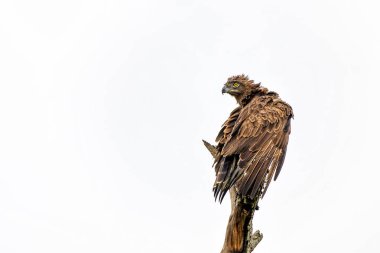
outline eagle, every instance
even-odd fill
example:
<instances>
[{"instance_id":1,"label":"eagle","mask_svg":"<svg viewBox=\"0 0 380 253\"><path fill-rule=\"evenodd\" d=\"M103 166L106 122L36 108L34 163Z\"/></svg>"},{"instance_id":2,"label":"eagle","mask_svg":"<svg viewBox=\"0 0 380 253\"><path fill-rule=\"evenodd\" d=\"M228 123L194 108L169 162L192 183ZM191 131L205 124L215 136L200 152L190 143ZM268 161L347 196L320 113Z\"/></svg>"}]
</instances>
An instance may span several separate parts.
<instances>
[{"instance_id":1,"label":"eagle","mask_svg":"<svg viewBox=\"0 0 380 253\"><path fill-rule=\"evenodd\" d=\"M214 146L205 141L204 143L214 157L214 164L216 175L215 182L213 186L214 197L221 202L228 191L233 187L237 194L242 197L250 199L262 198L265 194L272 179L276 180L279 175L284 162L290 133L291 133L291 119L294 117L292 107L281 99L276 92L271 91L250 79L245 74L229 77L222 90L222 94L227 93L234 97L238 103L238 107L233 110L222 126L216 138L217 144Z\"/></svg>"}]
</instances>

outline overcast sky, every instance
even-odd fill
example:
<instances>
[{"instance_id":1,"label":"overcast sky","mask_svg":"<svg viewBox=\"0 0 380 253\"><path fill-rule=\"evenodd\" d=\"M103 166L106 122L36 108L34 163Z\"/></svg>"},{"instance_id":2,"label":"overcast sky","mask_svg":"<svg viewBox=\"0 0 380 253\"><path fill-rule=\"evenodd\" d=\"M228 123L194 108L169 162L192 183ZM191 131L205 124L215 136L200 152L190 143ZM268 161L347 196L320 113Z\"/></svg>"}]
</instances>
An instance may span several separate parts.
<instances>
[{"instance_id":1,"label":"overcast sky","mask_svg":"<svg viewBox=\"0 0 380 253\"><path fill-rule=\"evenodd\" d=\"M254 218L254 228L264 232L264 238L255 252L267 253L342 252L378 253L380 232L379 110L378 98L380 57L379 4L375 1L288 0L266 1L176 1L172 0L112 1L5 1L0 2L0 252L8 253L127 252L143 253L152 252L220 252L229 215L229 197L221 205L213 201L212 187L214 179L211 157L203 146L201 138L213 142L220 127L236 104L232 97L221 94L222 85L229 76L244 73L277 93L292 106L295 114L285 164L277 181L272 183Z\"/></svg>"}]
</instances>

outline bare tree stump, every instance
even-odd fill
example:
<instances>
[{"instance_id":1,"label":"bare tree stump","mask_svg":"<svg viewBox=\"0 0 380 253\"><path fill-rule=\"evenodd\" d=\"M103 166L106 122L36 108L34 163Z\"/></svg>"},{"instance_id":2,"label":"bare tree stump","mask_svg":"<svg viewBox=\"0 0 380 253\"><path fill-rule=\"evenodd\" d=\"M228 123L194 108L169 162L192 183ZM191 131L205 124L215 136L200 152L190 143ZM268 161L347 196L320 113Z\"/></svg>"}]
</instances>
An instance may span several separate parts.
<instances>
[{"instance_id":1,"label":"bare tree stump","mask_svg":"<svg viewBox=\"0 0 380 253\"><path fill-rule=\"evenodd\" d=\"M235 189L231 187L230 191L231 205L231 215L230 215L226 231L225 239L223 247L221 253L251 253L258 244L261 241L263 237L262 233L258 230L252 235L252 221L257 204L258 204L259 196L258 196L253 200L247 198L243 198L237 195Z\"/></svg>"}]
</instances>

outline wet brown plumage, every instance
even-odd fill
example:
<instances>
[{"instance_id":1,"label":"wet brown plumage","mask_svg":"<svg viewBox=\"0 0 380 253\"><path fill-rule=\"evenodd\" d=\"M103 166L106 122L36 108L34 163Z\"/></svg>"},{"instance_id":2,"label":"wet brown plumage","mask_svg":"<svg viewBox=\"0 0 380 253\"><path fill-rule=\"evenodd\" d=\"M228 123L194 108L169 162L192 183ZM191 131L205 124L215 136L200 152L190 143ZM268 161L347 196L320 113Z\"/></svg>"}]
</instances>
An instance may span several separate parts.
<instances>
[{"instance_id":1,"label":"wet brown plumage","mask_svg":"<svg viewBox=\"0 0 380 253\"><path fill-rule=\"evenodd\" d=\"M277 93L269 91L258 83L256 84L245 75L239 75L230 77L224 86L222 92L227 93L235 97L239 105L237 108L232 111L229 117L222 126L216 139L217 145L215 146L216 150L213 155L215 159L214 163L216 174L216 179L213 187L215 198L221 201L230 188L234 186L238 195L252 199L259 195L263 197L273 177L276 180L281 170L285 158L289 135L291 131L290 122L293 115L292 108L286 102L282 101Z\"/></svg>"}]
</instances>

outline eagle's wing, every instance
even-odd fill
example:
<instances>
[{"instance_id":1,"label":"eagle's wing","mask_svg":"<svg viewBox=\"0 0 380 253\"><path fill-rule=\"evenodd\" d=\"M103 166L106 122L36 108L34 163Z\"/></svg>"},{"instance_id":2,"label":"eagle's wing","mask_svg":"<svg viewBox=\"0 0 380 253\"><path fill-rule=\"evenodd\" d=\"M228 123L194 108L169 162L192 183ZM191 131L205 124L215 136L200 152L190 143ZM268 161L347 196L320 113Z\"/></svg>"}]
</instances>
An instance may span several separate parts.
<instances>
[{"instance_id":1,"label":"eagle's wing","mask_svg":"<svg viewBox=\"0 0 380 253\"><path fill-rule=\"evenodd\" d=\"M223 145L226 141L230 133L231 133L238 118L241 110L241 108L240 106L236 108L231 112L229 117L224 123L216 138L216 142Z\"/></svg>"},{"instance_id":2,"label":"eagle's wing","mask_svg":"<svg viewBox=\"0 0 380 253\"><path fill-rule=\"evenodd\" d=\"M274 181L278 176L284 161L290 130L290 120L293 115L291 107L277 97L267 96L255 98L247 105L238 111L238 117L232 112L230 117L223 126L221 132L218 136L220 153L216 161L215 169L217 174L214 186L214 193L216 198L222 199L231 186L235 184L239 194L254 198L258 192L262 190L262 196L264 195L271 180L274 174Z\"/></svg>"}]
</instances>

